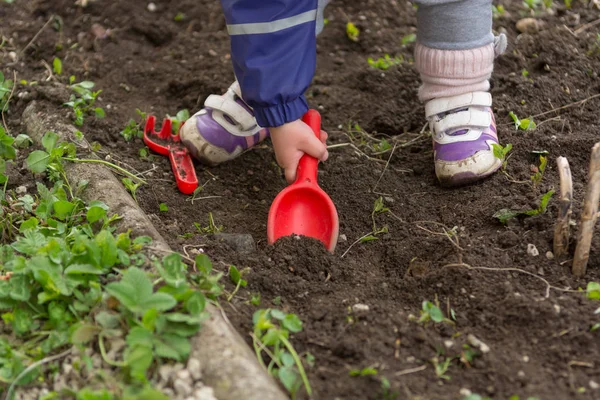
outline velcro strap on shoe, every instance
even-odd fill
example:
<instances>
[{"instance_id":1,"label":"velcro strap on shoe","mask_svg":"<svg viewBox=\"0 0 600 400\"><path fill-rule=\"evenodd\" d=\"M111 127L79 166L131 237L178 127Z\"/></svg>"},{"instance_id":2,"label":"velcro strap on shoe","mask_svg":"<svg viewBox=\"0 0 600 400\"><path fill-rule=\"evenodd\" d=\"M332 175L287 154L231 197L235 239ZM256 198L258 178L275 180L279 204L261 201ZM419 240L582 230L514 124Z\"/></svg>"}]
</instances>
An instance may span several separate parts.
<instances>
[{"instance_id":1,"label":"velcro strap on shoe","mask_svg":"<svg viewBox=\"0 0 600 400\"><path fill-rule=\"evenodd\" d=\"M428 102L425 106L426 118L428 119L439 114L444 113L462 108L466 108L470 106L477 106L488 107L492 105L492 95L488 92L472 92L461 95L434 99Z\"/></svg>"},{"instance_id":2,"label":"velcro strap on shoe","mask_svg":"<svg viewBox=\"0 0 600 400\"><path fill-rule=\"evenodd\" d=\"M209 95L204 104L205 106L222 112L227 115L239 125L244 131L252 128L257 124L251 114L234 100L223 96L213 95Z\"/></svg>"},{"instance_id":3,"label":"velcro strap on shoe","mask_svg":"<svg viewBox=\"0 0 600 400\"><path fill-rule=\"evenodd\" d=\"M433 122L434 132L442 132L455 131L461 129L471 129L475 128L482 129L488 128L492 122L492 119L490 113L486 111L482 111L471 108L471 109L446 115L441 120Z\"/></svg>"}]
</instances>

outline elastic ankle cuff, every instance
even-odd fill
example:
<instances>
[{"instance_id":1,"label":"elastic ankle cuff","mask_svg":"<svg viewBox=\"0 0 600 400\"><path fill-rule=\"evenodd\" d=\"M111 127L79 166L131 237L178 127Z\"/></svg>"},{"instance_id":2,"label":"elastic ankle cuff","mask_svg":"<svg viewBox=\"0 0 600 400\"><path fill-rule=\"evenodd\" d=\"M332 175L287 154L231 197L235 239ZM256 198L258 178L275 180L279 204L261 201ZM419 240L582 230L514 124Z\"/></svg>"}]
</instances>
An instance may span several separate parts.
<instances>
[{"instance_id":1,"label":"elastic ankle cuff","mask_svg":"<svg viewBox=\"0 0 600 400\"><path fill-rule=\"evenodd\" d=\"M423 76L428 78L457 79L469 79L480 78L485 79L492 73L495 54L494 53L494 46L492 42L488 45L474 49L462 50L442 50L430 48L417 43L415 51L415 62L417 69Z\"/></svg>"},{"instance_id":2,"label":"elastic ankle cuff","mask_svg":"<svg viewBox=\"0 0 600 400\"><path fill-rule=\"evenodd\" d=\"M438 97L447 97L474 91L489 91L489 79L493 70L495 54L493 44L488 45L473 49L463 50L442 50L430 48L418 43L415 50L415 61L416 67L420 74L423 84L419 92L419 97L423 102Z\"/></svg>"}]
</instances>

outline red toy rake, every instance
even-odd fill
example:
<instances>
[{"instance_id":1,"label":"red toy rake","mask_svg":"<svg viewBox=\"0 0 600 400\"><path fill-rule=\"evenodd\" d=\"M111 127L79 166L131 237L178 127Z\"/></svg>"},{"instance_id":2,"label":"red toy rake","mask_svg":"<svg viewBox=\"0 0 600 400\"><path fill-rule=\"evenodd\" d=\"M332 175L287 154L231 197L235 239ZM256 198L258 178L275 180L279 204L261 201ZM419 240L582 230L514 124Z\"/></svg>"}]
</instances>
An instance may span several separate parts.
<instances>
[{"instance_id":1,"label":"red toy rake","mask_svg":"<svg viewBox=\"0 0 600 400\"><path fill-rule=\"evenodd\" d=\"M278 194L271 206L268 218L267 229L268 242L272 244L279 238L295 234L314 238L320 240L332 254L337 244L339 229L339 222L336 208L330 197L318 186L317 179L318 160L305 154L299 162L296 181ZM303 116L303 121L311 127L318 139L320 135L321 119L319 113L315 110L310 110Z\"/></svg>"},{"instance_id":2,"label":"red toy rake","mask_svg":"<svg viewBox=\"0 0 600 400\"><path fill-rule=\"evenodd\" d=\"M160 132L154 131L156 119L154 116L149 116L146 123L144 131L144 142L151 150L159 154L169 157L178 188L184 194L192 194L198 186L198 182L192 159L187 148L181 143L179 133L172 135L172 121L169 119L164 119Z\"/></svg>"}]
</instances>

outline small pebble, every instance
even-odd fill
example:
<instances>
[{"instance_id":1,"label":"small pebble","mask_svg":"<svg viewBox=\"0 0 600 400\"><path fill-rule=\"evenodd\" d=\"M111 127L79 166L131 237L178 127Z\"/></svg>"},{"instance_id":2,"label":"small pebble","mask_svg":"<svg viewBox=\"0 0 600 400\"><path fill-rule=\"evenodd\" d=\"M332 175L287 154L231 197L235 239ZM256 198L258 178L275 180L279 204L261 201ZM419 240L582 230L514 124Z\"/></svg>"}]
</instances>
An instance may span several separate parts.
<instances>
[{"instance_id":1,"label":"small pebble","mask_svg":"<svg viewBox=\"0 0 600 400\"><path fill-rule=\"evenodd\" d=\"M216 400L216 398L214 394L214 390L210 387L205 386L205 387L195 391L194 394L195 400Z\"/></svg>"},{"instance_id":2,"label":"small pebble","mask_svg":"<svg viewBox=\"0 0 600 400\"><path fill-rule=\"evenodd\" d=\"M185 369L184 369L177 372L176 377L176 379L184 381L189 384L192 380L191 374L189 370Z\"/></svg>"},{"instance_id":3,"label":"small pebble","mask_svg":"<svg viewBox=\"0 0 600 400\"><path fill-rule=\"evenodd\" d=\"M450 340L445 340L444 343L445 347L449 349L450 348L454 346L454 341Z\"/></svg>"},{"instance_id":4,"label":"small pebble","mask_svg":"<svg viewBox=\"0 0 600 400\"><path fill-rule=\"evenodd\" d=\"M347 236L345 234L341 234L340 236L339 234L339 241L344 242L348 241L347 240Z\"/></svg>"},{"instance_id":5,"label":"small pebble","mask_svg":"<svg viewBox=\"0 0 600 400\"><path fill-rule=\"evenodd\" d=\"M534 34L540 31L543 27L543 22L538 20L534 18L524 18L516 22L516 27L519 32L523 33Z\"/></svg>"},{"instance_id":6,"label":"small pebble","mask_svg":"<svg viewBox=\"0 0 600 400\"><path fill-rule=\"evenodd\" d=\"M549 261L550 260L554 259L554 255L553 252L549 251L547 252L546 253L546 257Z\"/></svg>"},{"instance_id":7,"label":"small pebble","mask_svg":"<svg viewBox=\"0 0 600 400\"><path fill-rule=\"evenodd\" d=\"M27 193L27 187L25 186L20 186L15 189L16 194L23 194Z\"/></svg>"},{"instance_id":8,"label":"small pebble","mask_svg":"<svg viewBox=\"0 0 600 400\"><path fill-rule=\"evenodd\" d=\"M155 3L152 2L148 4L147 9L148 11L153 13L157 11L157 7Z\"/></svg>"},{"instance_id":9,"label":"small pebble","mask_svg":"<svg viewBox=\"0 0 600 400\"><path fill-rule=\"evenodd\" d=\"M527 363L528 361L529 363L529 358L526 354L524 357L523 355L523 362Z\"/></svg>"},{"instance_id":10,"label":"small pebble","mask_svg":"<svg viewBox=\"0 0 600 400\"><path fill-rule=\"evenodd\" d=\"M195 358L190 358L187 365L187 369L189 372L194 381L197 381L201 379L202 375L201 368L201 364L199 360Z\"/></svg>"},{"instance_id":11,"label":"small pebble","mask_svg":"<svg viewBox=\"0 0 600 400\"><path fill-rule=\"evenodd\" d=\"M473 346L477 348L483 353L487 353L491 350L490 349L488 345L484 343L472 334L467 335L467 341Z\"/></svg>"},{"instance_id":12,"label":"small pebble","mask_svg":"<svg viewBox=\"0 0 600 400\"><path fill-rule=\"evenodd\" d=\"M593 380L590 380L589 385L591 389L596 390L600 388L600 384L599 384Z\"/></svg>"},{"instance_id":13,"label":"small pebble","mask_svg":"<svg viewBox=\"0 0 600 400\"><path fill-rule=\"evenodd\" d=\"M517 376L521 378L525 377L525 373L522 371L518 371L517 375L519 375Z\"/></svg>"},{"instance_id":14,"label":"small pebble","mask_svg":"<svg viewBox=\"0 0 600 400\"><path fill-rule=\"evenodd\" d=\"M170 379L174 372L173 366L166 364L160 367L158 371L158 374L160 378L160 382L166 384L168 383Z\"/></svg>"},{"instance_id":15,"label":"small pebble","mask_svg":"<svg viewBox=\"0 0 600 400\"><path fill-rule=\"evenodd\" d=\"M464 397L468 397L472 395L472 391L466 388L461 388L459 392L460 395Z\"/></svg>"},{"instance_id":16,"label":"small pebble","mask_svg":"<svg viewBox=\"0 0 600 400\"><path fill-rule=\"evenodd\" d=\"M369 311L369 306L365 304L363 304L357 303L352 306L352 310L354 313L367 312Z\"/></svg>"},{"instance_id":17,"label":"small pebble","mask_svg":"<svg viewBox=\"0 0 600 400\"><path fill-rule=\"evenodd\" d=\"M534 244L528 244L527 247L527 254L534 257L539 255L539 251L538 250Z\"/></svg>"},{"instance_id":18,"label":"small pebble","mask_svg":"<svg viewBox=\"0 0 600 400\"><path fill-rule=\"evenodd\" d=\"M183 380L179 379L176 379L173 386L174 388L176 393L180 396L188 396L192 393L192 389L191 385Z\"/></svg>"},{"instance_id":19,"label":"small pebble","mask_svg":"<svg viewBox=\"0 0 600 400\"><path fill-rule=\"evenodd\" d=\"M12 51L8 53L9 58L14 62L18 61L17 60L17 53L13 51Z\"/></svg>"},{"instance_id":20,"label":"small pebble","mask_svg":"<svg viewBox=\"0 0 600 400\"><path fill-rule=\"evenodd\" d=\"M208 49L210 50L208 52L210 56L215 57L218 55L216 51L212 49Z\"/></svg>"}]
</instances>

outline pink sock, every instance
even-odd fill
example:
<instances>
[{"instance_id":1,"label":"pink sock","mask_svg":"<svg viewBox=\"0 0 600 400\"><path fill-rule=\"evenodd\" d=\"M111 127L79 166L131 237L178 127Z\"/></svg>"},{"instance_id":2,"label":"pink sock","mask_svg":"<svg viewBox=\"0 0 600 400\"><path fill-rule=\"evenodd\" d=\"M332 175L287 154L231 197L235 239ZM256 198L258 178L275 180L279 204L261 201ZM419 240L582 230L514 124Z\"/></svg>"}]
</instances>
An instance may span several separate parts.
<instances>
[{"instance_id":1,"label":"pink sock","mask_svg":"<svg viewBox=\"0 0 600 400\"><path fill-rule=\"evenodd\" d=\"M490 87L489 80L491 76L495 56L493 43L479 48L464 50L438 50L417 44L415 51L415 61L416 67L420 74L423 83L419 90L419 99L425 102L434 98L454 96L475 91L488 91Z\"/></svg>"}]
</instances>

